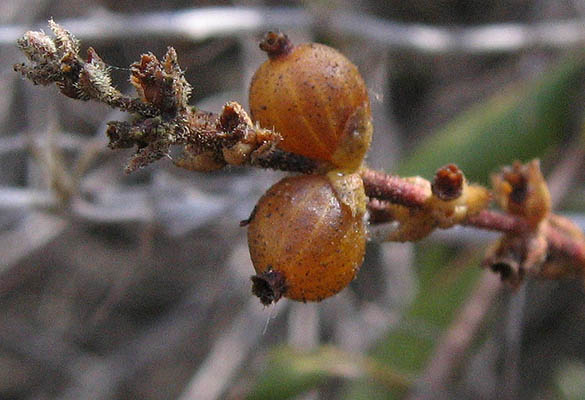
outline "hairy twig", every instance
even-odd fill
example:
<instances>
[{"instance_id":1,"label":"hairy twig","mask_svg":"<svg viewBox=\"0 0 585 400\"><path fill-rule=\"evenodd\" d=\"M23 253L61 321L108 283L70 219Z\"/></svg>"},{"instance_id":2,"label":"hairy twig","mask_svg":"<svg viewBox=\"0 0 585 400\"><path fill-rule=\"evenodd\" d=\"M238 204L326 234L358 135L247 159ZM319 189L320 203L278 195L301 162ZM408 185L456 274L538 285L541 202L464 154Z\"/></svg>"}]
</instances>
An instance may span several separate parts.
<instances>
[{"instance_id":1,"label":"hairy twig","mask_svg":"<svg viewBox=\"0 0 585 400\"><path fill-rule=\"evenodd\" d=\"M466 225L481 229L490 230L505 233L521 233L530 231L530 227L526 220L513 215L503 213L498 211L490 210L483 210L475 215L469 217L462 225Z\"/></svg>"},{"instance_id":2,"label":"hairy twig","mask_svg":"<svg viewBox=\"0 0 585 400\"><path fill-rule=\"evenodd\" d=\"M390 203L416 208L422 208L429 196L425 188L403 178L386 174L382 172L364 169L361 175L364 182L364 186L367 196L378 201L384 200ZM380 203L374 203L373 207L379 208Z\"/></svg>"}]
</instances>

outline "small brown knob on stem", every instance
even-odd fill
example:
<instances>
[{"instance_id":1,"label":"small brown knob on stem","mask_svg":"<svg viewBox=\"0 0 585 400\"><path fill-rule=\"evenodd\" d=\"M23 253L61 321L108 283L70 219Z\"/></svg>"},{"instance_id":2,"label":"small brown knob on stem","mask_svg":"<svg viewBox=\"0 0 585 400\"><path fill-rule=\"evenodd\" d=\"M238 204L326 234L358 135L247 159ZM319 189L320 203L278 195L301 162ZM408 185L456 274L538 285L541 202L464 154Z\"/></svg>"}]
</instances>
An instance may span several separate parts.
<instances>
[{"instance_id":1,"label":"small brown knob on stem","mask_svg":"<svg viewBox=\"0 0 585 400\"><path fill-rule=\"evenodd\" d=\"M431 188L433 194L442 201L451 201L460 197L463 190L464 176L461 170L455 164L449 164L437 170Z\"/></svg>"}]
</instances>

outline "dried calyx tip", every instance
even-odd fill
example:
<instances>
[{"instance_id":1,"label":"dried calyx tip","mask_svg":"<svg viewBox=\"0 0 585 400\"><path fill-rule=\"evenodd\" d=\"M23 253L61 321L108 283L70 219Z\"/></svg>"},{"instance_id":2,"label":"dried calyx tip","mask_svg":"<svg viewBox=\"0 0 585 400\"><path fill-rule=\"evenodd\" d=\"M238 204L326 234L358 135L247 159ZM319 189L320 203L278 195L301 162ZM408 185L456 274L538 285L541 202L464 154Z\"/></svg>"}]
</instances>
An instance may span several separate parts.
<instances>
[{"instance_id":1,"label":"dried calyx tip","mask_svg":"<svg viewBox=\"0 0 585 400\"><path fill-rule=\"evenodd\" d=\"M287 54L291 52L293 45L287 35L281 32L273 32L271 31L266 33L259 45L260 49L264 51L268 54L269 58L273 59Z\"/></svg>"},{"instance_id":2,"label":"dried calyx tip","mask_svg":"<svg viewBox=\"0 0 585 400\"><path fill-rule=\"evenodd\" d=\"M431 188L433 194L441 200L446 201L454 200L460 197L463 190L464 176L461 170L455 164L449 164L437 170Z\"/></svg>"},{"instance_id":3,"label":"dried calyx tip","mask_svg":"<svg viewBox=\"0 0 585 400\"><path fill-rule=\"evenodd\" d=\"M240 227L244 227L249 225L251 223L255 216L257 211L257 206L255 206L252 211L249 217L246 219L240 221L239 224Z\"/></svg>"},{"instance_id":4,"label":"dried calyx tip","mask_svg":"<svg viewBox=\"0 0 585 400\"><path fill-rule=\"evenodd\" d=\"M251 277L252 283L253 281L252 290L253 294L259 298L262 304L267 306L278 301L284 294L286 290L286 284L284 275L278 271L268 271Z\"/></svg>"},{"instance_id":5,"label":"dried calyx tip","mask_svg":"<svg viewBox=\"0 0 585 400\"><path fill-rule=\"evenodd\" d=\"M524 203L528 195L528 189L529 182L526 169L528 169L521 164L517 162L511 167L503 168L502 173L504 180L511 186L511 191L508 198L515 203L520 205Z\"/></svg>"},{"instance_id":6,"label":"dried calyx tip","mask_svg":"<svg viewBox=\"0 0 585 400\"><path fill-rule=\"evenodd\" d=\"M493 272L499 274L502 281L507 283L514 288L516 288L522 283L524 276L524 269L516 262L512 260L507 259L503 259L496 262L491 263L489 267Z\"/></svg>"}]
</instances>

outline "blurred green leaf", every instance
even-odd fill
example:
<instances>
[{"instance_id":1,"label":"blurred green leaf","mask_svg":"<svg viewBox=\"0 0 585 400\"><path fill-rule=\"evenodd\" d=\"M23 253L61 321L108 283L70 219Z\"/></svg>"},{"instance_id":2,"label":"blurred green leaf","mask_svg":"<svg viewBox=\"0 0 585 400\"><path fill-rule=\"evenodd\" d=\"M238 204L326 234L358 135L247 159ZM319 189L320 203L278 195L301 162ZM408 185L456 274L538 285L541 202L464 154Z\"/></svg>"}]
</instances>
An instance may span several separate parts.
<instances>
[{"instance_id":1,"label":"blurred green leaf","mask_svg":"<svg viewBox=\"0 0 585 400\"><path fill-rule=\"evenodd\" d=\"M298 395L318 386L330 378L339 378L350 379L363 378L370 379L388 388L404 388L410 384L410 378L396 373L390 369L366 357L351 355L331 346L323 346L315 351L305 352L286 347L282 347L272 350L262 376L246 399L251 400L287 399Z\"/></svg>"},{"instance_id":2,"label":"blurred green leaf","mask_svg":"<svg viewBox=\"0 0 585 400\"><path fill-rule=\"evenodd\" d=\"M396 172L401 175L421 175L429 179L440 166L450 163L455 163L462 169L470 180L486 184L490 173L500 166L509 164L517 158L524 161L537 157L541 157L547 149L562 142L566 137L570 121L571 107L582 87L579 83L583 79L585 63L582 58L573 57L563 61L540 79L514 86L480 104L464 112L433 135L425 139L399 167Z\"/></svg>"},{"instance_id":3,"label":"blurred green leaf","mask_svg":"<svg viewBox=\"0 0 585 400\"><path fill-rule=\"evenodd\" d=\"M585 398L585 366L582 362L576 361L567 362L561 365L556 375L556 382L557 388L563 399L572 400L581 400Z\"/></svg>"}]
</instances>

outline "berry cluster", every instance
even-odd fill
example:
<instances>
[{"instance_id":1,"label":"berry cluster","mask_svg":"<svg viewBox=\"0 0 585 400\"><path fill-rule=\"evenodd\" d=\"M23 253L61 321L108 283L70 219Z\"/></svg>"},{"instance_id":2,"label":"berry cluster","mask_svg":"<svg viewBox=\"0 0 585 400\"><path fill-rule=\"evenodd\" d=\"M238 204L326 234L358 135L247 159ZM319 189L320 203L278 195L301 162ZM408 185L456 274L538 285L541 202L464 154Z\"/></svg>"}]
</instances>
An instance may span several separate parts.
<instances>
[{"instance_id":1,"label":"berry cluster","mask_svg":"<svg viewBox=\"0 0 585 400\"><path fill-rule=\"evenodd\" d=\"M335 294L347 286L354 278L364 258L366 238L365 220L365 193L361 179L357 173L371 142L372 126L369 100L365 83L354 64L339 52L327 46L311 43L294 46L284 34L269 32L259 46L268 53L269 59L259 67L252 79L249 95L249 100L252 118L262 126L272 128L283 137L279 145L282 149L330 164L325 173L286 178L275 185L261 198L254 211L248 230L249 249L257 275L253 277L253 291L265 305L276 301L282 296L301 301L318 301Z\"/></svg>"}]
</instances>

